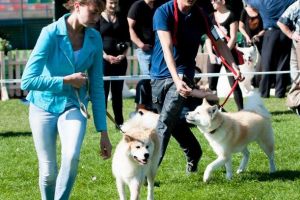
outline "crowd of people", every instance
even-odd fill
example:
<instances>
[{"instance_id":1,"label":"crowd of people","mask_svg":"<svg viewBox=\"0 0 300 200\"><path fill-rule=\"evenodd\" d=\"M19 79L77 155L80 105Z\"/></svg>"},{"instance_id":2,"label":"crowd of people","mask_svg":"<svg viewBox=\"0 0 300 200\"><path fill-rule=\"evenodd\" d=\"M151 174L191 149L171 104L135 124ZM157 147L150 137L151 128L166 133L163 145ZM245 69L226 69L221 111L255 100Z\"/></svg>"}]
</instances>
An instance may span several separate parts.
<instances>
[{"instance_id":1,"label":"crowd of people","mask_svg":"<svg viewBox=\"0 0 300 200\"><path fill-rule=\"evenodd\" d=\"M112 149L107 130L106 120L107 98L110 90L112 95L112 105L116 126L120 127L124 123L122 97L123 81L103 81L103 76L120 76L125 75L128 63L126 57L128 48L132 42L139 63L141 74L150 75L151 80L142 80L137 84L136 109L142 108L154 111L160 114L157 130L162 139L162 149L160 163L162 162L171 136L176 139L186 156L186 173L196 172L202 153L201 145L191 131L184 118L186 112L195 108L205 97L217 103L218 98L212 91L216 90L218 77L209 78L209 89L195 87L194 81L196 58L203 34L208 35L205 44L210 59L209 72L219 72L221 67L220 56L237 72L235 77L228 77L232 86L235 79L243 80L234 51L238 29L244 37L244 45L257 45L262 59L261 63L262 71L283 71L291 69L299 70L300 10L300 0L222 0L201 1L193 0L138 0L122 6L120 0L90 0L68 0L65 6L70 12L51 24L43 28L23 73L21 87L29 92L27 99L30 103L29 112L29 119L39 163L39 182L42 199L69 199L77 173L81 145L86 131L88 101L91 101L94 121L97 132L100 132L100 154L105 159L110 158ZM284 98L291 79L288 74L279 74L273 75L265 74L258 85L262 97L269 98L271 87L275 87L275 97ZM60 170L58 170L56 155L56 136L60 137L62 149ZM234 93L234 97L238 110L243 109L243 98L241 90L238 86Z\"/></svg>"}]
</instances>

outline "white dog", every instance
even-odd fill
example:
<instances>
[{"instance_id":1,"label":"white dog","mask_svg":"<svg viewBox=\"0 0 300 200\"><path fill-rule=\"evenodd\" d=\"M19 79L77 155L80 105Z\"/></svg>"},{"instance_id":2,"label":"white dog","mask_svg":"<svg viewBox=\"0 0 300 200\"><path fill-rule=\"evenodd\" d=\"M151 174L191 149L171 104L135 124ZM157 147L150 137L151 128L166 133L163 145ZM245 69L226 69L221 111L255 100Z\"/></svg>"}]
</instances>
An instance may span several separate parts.
<instances>
[{"instance_id":1,"label":"white dog","mask_svg":"<svg viewBox=\"0 0 300 200\"><path fill-rule=\"evenodd\" d=\"M248 74L254 72L255 72L255 70L260 61L260 55L256 46L255 44L254 46L246 47L238 47L236 48L242 52L243 52L244 64L239 66L241 72L245 78L245 80L241 82L239 82L240 85L242 90L246 93L247 93L253 90L254 89L252 85L252 80L254 76L253 74Z\"/></svg>"},{"instance_id":2,"label":"white dog","mask_svg":"<svg viewBox=\"0 0 300 200\"><path fill-rule=\"evenodd\" d=\"M223 113L219 111L217 105L210 106L204 98L202 105L197 107L194 111L187 113L186 118L187 122L197 125L198 129L203 132L205 137L216 154L217 154L218 158L207 166L202 181L207 182L210 178L212 171L225 164L226 170L226 179L232 179L232 166L231 155L235 152L242 152L243 157L237 172L240 173L244 171L247 165L249 158L249 152L246 145L255 140L267 155L269 159L270 171L272 173L276 171L274 159L274 136L269 113L264 106L259 94L251 92L244 110L234 113Z\"/></svg>"},{"instance_id":3,"label":"white dog","mask_svg":"<svg viewBox=\"0 0 300 200\"><path fill-rule=\"evenodd\" d=\"M158 166L160 157L160 139L155 130L159 115L149 112L142 114L137 114L122 126L122 130L124 134L122 139L117 146L112 161L112 170L115 177L120 200L126 200L125 185L129 186L131 200L135 200L139 199L140 188L143 184L146 176L148 184L148 191L147 200L154 200L154 180Z\"/></svg>"}]
</instances>

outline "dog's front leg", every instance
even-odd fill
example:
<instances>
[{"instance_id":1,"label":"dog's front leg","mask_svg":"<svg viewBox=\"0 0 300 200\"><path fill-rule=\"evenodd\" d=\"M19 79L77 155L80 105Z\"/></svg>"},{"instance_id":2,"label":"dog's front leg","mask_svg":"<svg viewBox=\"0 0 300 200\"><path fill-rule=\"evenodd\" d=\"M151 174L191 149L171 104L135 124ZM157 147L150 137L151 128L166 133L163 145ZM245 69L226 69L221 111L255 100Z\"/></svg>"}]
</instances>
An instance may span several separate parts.
<instances>
[{"instance_id":1,"label":"dog's front leg","mask_svg":"<svg viewBox=\"0 0 300 200\"><path fill-rule=\"evenodd\" d=\"M231 180L232 176L232 162L231 157L230 157L225 164L226 172L226 178L227 180Z\"/></svg>"},{"instance_id":2,"label":"dog's front leg","mask_svg":"<svg viewBox=\"0 0 300 200\"><path fill-rule=\"evenodd\" d=\"M118 179L116 179L117 190L118 190L120 200L126 200L125 185L124 181L120 178Z\"/></svg>"},{"instance_id":3,"label":"dog's front leg","mask_svg":"<svg viewBox=\"0 0 300 200\"><path fill-rule=\"evenodd\" d=\"M139 196L141 185L142 185L142 181L137 180L137 179L133 180L129 183L130 196L130 200L139 200Z\"/></svg>"},{"instance_id":4,"label":"dog's front leg","mask_svg":"<svg viewBox=\"0 0 300 200\"><path fill-rule=\"evenodd\" d=\"M154 200L154 178L153 176L149 174L147 177L147 184L148 182L147 190L148 188L147 196L147 200Z\"/></svg>"},{"instance_id":5,"label":"dog's front leg","mask_svg":"<svg viewBox=\"0 0 300 200\"><path fill-rule=\"evenodd\" d=\"M226 161L225 157L222 157L220 156L206 167L203 178L203 181L206 182L208 181L210 177L212 172L219 167L224 165Z\"/></svg>"}]
</instances>

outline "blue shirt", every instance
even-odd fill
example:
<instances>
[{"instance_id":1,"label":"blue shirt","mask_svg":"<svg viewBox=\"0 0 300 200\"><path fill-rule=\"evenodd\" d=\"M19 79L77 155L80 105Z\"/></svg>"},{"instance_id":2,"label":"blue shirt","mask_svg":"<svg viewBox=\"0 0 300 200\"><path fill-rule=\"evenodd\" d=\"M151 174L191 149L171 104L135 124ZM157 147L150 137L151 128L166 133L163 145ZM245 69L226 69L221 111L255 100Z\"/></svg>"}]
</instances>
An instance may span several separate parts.
<instances>
[{"instance_id":1,"label":"blue shirt","mask_svg":"<svg viewBox=\"0 0 300 200\"><path fill-rule=\"evenodd\" d=\"M296 1L297 0L246 0L246 4L248 4L253 7L257 9L262 18L263 22L264 29L271 28L278 28L277 24L276 24L278 20L283 13L292 3Z\"/></svg>"},{"instance_id":2,"label":"blue shirt","mask_svg":"<svg viewBox=\"0 0 300 200\"><path fill-rule=\"evenodd\" d=\"M203 18L198 7L194 6L188 14L183 14L178 9L178 16L179 20L178 25L177 44L173 46L173 53L176 64L177 72L180 74L185 74L187 77L192 78L194 77L195 69L195 58L197 54L201 39L201 35L205 34L206 30ZM162 48L157 32L159 30L166 31L170 31L172 36L174 32L174 10L173 1L169 1L161 6L157 9L154 15L153 22L153 28L155 32L155 43L153 51L150 74L151 78L156 79L162 79L171 77L170 73L165 62ZM209 20L209 26L211 26L211 22Z\"/></svg>"}]
</instances>

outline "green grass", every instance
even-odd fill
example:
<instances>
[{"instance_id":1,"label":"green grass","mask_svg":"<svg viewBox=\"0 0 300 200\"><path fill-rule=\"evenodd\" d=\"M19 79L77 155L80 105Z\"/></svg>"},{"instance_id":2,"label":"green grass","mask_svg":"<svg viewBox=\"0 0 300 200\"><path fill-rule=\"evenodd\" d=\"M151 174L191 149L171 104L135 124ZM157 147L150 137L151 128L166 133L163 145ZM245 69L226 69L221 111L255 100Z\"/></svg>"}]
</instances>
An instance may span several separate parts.
<instances>
[{"instance_id":1,"label":"green grass","mask_svg":"<svg viewBox=\"0 0 300 200\"><path fill-rule=\"evenodd\" d=\"M268 175L268 160L257 144L251 144L249 148L251 157L247 171L243 174L234 176L232 181L225 181L224 168L218 170L213 174L212 181L208 184L202 183L202 177L205 167L216 158L216 156L201 133L193 127L193 131L200 142L204 151L202 159L199 164L199 171L195 174L188 177L185 173L185 157L175 140L171 139L164 161L159 169L156 181L160 182L160 187L155 187L155 198L160 200L220 199L244 199L264 199L269 200L300 199L300 128L299 117L287 110L284 99L265 99L266 106L272 114L272 120L275 133L276 150L275 155L278 172L273 175ZM38 168L36 155L28 122L28 107L23 105L19 100L11 100L0 103L0 200L31 200L40 199L38 184ZM119 199L111 171L111 160L103 161L98 155L99 135L95 133L94 125L90 119L82 150L78 176L70 199L79 200L83 199L92 200L96 199L113 200ZM121 135L108 120L110 138L114 147L120 139ZM133 99L124 99L124 114L125 118L134 108ZM233 169L237 169L241 157L240 153L233 156ZM235 110L232 98L225 107L228 110ZM146 198L146 188L142 187L142 199Z\"/></svg>"}]
</instances>

